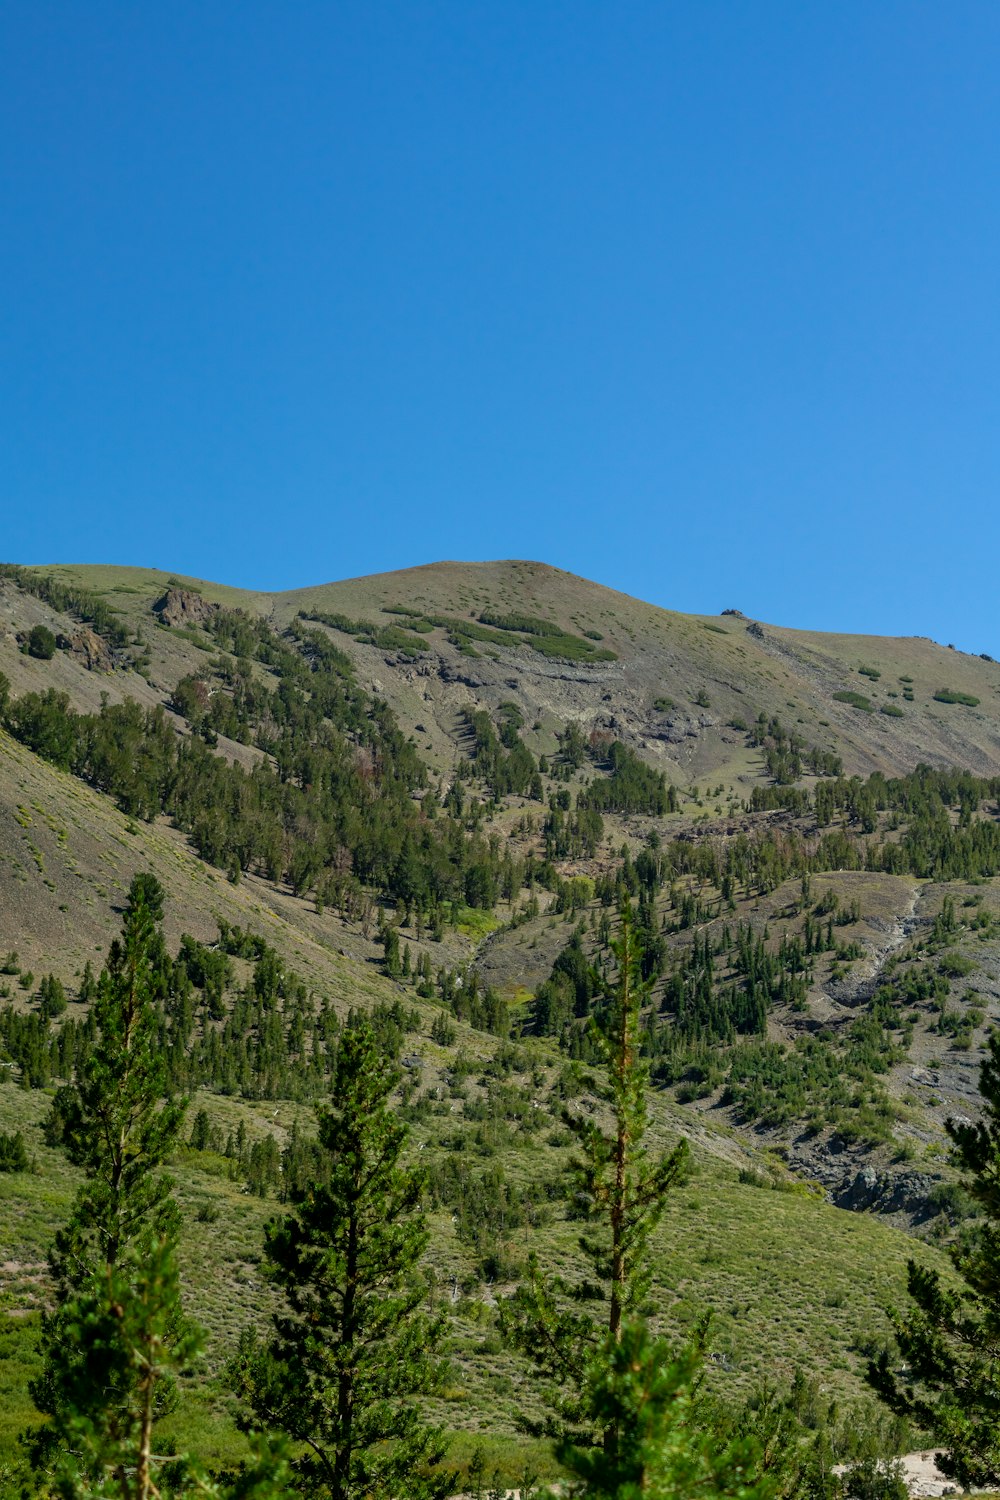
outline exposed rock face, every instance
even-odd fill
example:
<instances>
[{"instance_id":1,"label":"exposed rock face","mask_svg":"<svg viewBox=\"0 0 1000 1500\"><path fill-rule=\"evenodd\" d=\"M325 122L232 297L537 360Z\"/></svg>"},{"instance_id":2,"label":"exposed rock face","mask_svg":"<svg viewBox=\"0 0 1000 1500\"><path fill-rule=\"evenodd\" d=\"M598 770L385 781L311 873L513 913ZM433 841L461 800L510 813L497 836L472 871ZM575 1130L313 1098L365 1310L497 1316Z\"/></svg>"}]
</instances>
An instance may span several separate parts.
<instances>
[{"instance_id":1,"label":"exposed rock face","mask_svg":"<svg viewBox=\"0 0 1000 1500\"><path fill-rule=\"evenodd\" d=\"M153 606L153 610L164 624L173 627L194 625L201 626L211 619L218 610L218 605L205 600L201 595L193 591L179 588L170 588Z\"/></svg>"},{"instance_id":2,"label":"exposed rock face","mask_svg":"<svg viewBox=\"0 0 1000 1500\"><path fill-rule=\"evenodd\" d=\"M113 651L105 640L88 627L83 627L69 637L62 635L57 636L57 646L76 659L90 671L112 672L116 664Z\"/></svg>"},{"instance_id":3,"label":"exposed rock face","mask_svg":"<svg viewBox=\"0 0 1000 1500\"><path fill-rule=\"evenodd\" d=\"M859 1171L852 1180L848 1180L835 1199L836 1204L843 1208L860 1211L874 1207L879 1197L879 1176L873 1167L868 1166Z\"/></svg>"},{"instance_id":4,"label":"exposed rock face","mask_svg":"<svg viewBox=\"0 0 1000 1500\"><path fill-rule=\"evenodd\" d=\"M928 1196L940 1179L932 1175L913 1171L880 1174L871 1166L867 1166L850 1178L845 1179L839 1192L833 1195L833 1200L838 1207L856 1211L876 1211L882 1214L904 1213L917 1220L926 1218L929 1213Z\"/></svg>"}]
</instances>

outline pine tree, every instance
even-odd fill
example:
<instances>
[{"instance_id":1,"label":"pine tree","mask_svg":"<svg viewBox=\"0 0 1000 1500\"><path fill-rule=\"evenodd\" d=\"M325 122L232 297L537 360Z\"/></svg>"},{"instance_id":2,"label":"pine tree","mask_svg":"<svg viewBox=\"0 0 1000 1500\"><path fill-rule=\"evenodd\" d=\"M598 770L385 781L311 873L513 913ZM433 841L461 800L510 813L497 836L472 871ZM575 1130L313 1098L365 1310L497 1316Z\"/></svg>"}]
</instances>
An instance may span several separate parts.
<instances>
[{"instance_id":1,"label":"pine tree","mask_svg":"<svg viewBox=\"0 0 1000 1500\"><path fill-rule=\"evenodd\" d=\"M94 1000L95 1043L76 1081L57 1094L48 1128L85 1176L66 1226L58 1233L49 1259L55 1284L55 1309L42 1320L43 1371L30 1387L34 1401L50 1422L27 1438L34 1474L45 1473L53 1493L67 1500L144 1500L195 1495L276 1500L283 1491L285 1469L281 1457L264 1457L227 1489L213 1483L185 1458L166 1460L153 1455L154 1424L173 1404L176 1376L199 1352L201 1332L182 1315L176 1253L178 1214L169 1178L159 1170L179 1136L185 1105L167 1097L165 1062L158 1047L158 1022L151 1002L155 965L162 952L162 889L152 876L140 876L131 884L121 940L113 943Z\"/></svg>"},{"instance_id":2,"label":"pine tree","mask_svg":"<svg viewBox=\"0 0 1000 1500\"><path fill-rule=\"evenodd\" d=\"M701 1391L708 1318L691 1340L677 1350L652 1336L646 1319L650 1281L650 1241L662 1217L670 1191L686 1175L689 1151L685 1142L655 1158L646 1146L648 1069L639 1056L641 1019L651 980L643 982L643 953L626 899L616 943L617 981L591 1019L591 1039L607 1070L601 1098L610 1109L612 1128L604 1131L589 1115L566 1114L564 1118L582 1145L569 1183L571 1205L584 1213L590 1227L578 1241L592 1275L572 1284L544 1276L532 1257L528 1280L500 1310L507 1338L530 1357L547 1384L546 1396L552 1415L543 1428L556 1437L555 1452L587 1500L763 1500L804 1495L805 1474L796 1431L783 1410L759 1416L746 1411L740 1423L704 1400ZM607 1317L599 1322L591 1310L603 1303Z\"/></svg>"},{"instance_id":3,"label":"pine tree","mask_svg":"<svg viewBox=\"0 0 1000 1500\"><path fill-rule=\"evenodd\" d=\"M619 939L612 945L617 962L617 981L589 1022L592 1042L607 1071L600 1097L610 1108L613 1125L607 1132L589 1116L567 1112L563 1118L583 1148L573 1167L569 1191L570 1202L584 1213L590 1227L579 1238L589 1272L574 1284L543 1276L536 1258L530 1257L527 1280L500 1310L508 1340L528 1355L547 1384L547 1401L554 1415L546 1430L585 1439L594 1428L584 1376L604 1333L612 1346L621 1341L626 1316L641 1314L650 1286L649 1241L662 1217L669 1192L687 1171L688 1151L686 1140L658 1159L646 1147L648 1069L639 1056L641 1012L648 988L641 979L642 958L628 902L622 907ZM593 1314L594 1303L603 1303L607 1310L603 1328ZM614 1427L604 1427L605 1445L614 1445Z\"/></svg>"},{"instance_id":4,"label":"pine tree","mask_svg":"<svg viewBox=\"0 0 1000 1500\"><path fill-rule=\"evenodd\" d=\"M782 1492L780 1473L765 1473L760 1443L752 1436L730 1436L720 1441L714 1432L706 1431L697 1407L703 1357L697 1340L678 1351L652 1338L642 1319L627 1319L617 1340L608 1334L589 1371L589 1403L599 1424L618 1435L613 1445L581 1445L565 1440L556 1446L557 1455L586 1500L728 1500L768 1500Z\"/></svg>"},{"instance_id":5,"label":"pine tree","mask_svg":"<svg viewBox=\"0 0 1000 1500\"><path fill-rule=\"evenodd\" d=\"M60 1399L55 1424L64 1444L54 1463L55 1492L69 1500L106 1496L121 1500L147 1500L165 1493L158 1470L164 1461L153 1456L154 1423L169 1406L177 1371L200 1351L200 1332L181 1318L176 1249L169 1232L120 1251L114 1263L60 1306L58 1317L62 1337L58 1351L64 1363L57 1373ZM175 1465L182 1493L184 1464Z\"/></svg>"},{"instance_id":6,"label":"pine tree","mask_svg":"<svg viewBox=\"0 0 1000 1500\"><path fill-rule=\"evenodd\" d=\"M425 1424L413 1399L435 1389L443 1370L435 1354L443 1323L419 1312L425 1294L417 1270L429 1236L419 1210L425 1175L400 1163L408 1134L387 1103L400 1075L366 1018L356 1016L341 1036L332 1104L319 1112L319 1142L326 1158L323 1180L293 1189L294 1212L271 1221L265 1230L265 1260L269 1277L284 1293L284 1307L274 1316L274 1335L263 1345L252 1331L245 1333L230 1375L257 1422L282 1431L305 1447L295 1464L297 1487L305 1494L339 1500L391 1496L398 1500L429 1500L448 1493L454 1476L426 1473L444 1457L441 1430Z\"/></svg>"},{"instance_id":7,"label":"pine tree","mask_svg":"<svg viewBox=\"0 0 1000 1500\"><path fill-rule=\"evenodd\" d=\"M967 1174L964 1186L983 1211L983 1221L952 1248L952 1259L964 1285L946 1284L937 1271L908 1262L909 1310L891 1314L906 1374L897 1370L887 1350L869 1368L869 1380L891 1409L912 1419L946 1450L938 1462L943 1472L966 1488L994 1487L1000 1480L1000 1367L996 1358L1000 1342L1000 1034L992 1033L979 1075L984 1105L983 1119L977 1124L946 1122L958 1162Z\"/></svg>"},{"instance_id":8,"label":"pine tree","mask_svg":"<svg viewBox=\"0 0 1000 1500\"><path fill-rule=\"evenodd\" d=\"M169 1178L159 1171L176 1140L184 1112L183 1104L167 1099L165 1064L157 1048L158 1025L150 1002L152 963L161 941L156 924L162 914L162 890L153 877L140 876L131 885L121 939L114 942L98 983L93 1015L98 1037L76 1081L61 1088L54 1101L48 1131L85 1175L69 1219L56 1236L49 1262L55 1284L55 1310L42 1321L43 1370L30 1389L37 1408L51 1418L36 1445L51 1461L79 1447L81 1425L88 1430L87 1447L94 1473L100 1473L108 1445L130 1425L135 1410L137 1375L123 1344L115 1338L112 1305L122 1306L123 1288L146 1266L165 1254L177 1234L178 1216ZM170 1380L156 1376L158 1410L168 1405Z\"/></svg>"}]
</instances>

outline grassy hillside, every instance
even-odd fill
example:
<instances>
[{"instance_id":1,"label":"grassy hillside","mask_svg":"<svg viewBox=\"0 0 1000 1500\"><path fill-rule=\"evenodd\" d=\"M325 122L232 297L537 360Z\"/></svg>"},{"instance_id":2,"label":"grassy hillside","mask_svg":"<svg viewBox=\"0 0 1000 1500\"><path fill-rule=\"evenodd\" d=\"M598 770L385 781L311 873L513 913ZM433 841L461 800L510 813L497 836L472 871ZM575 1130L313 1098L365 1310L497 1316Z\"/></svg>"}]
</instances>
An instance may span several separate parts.
<instances>
[{"instance_id":1,"label":"grassy hillside","mask_svg":"<svg viewBox=\"0 0 1000 1500\"><path fill-rule=\"evenodd\" d=\"M73 1190L71 1174L39 1129L60 1074L59 1028L83 1022L86 966L100 967L133 875L151 870L165 886L167 948L227 952L226 981L214 1010L199 980L179 1083L211 1120L215 1145L177 1160L190 1302L209 1333L206 1364L187 1390L182 1422L210 1455L239 1449L219 1371L243 1323L265 1317L269 1295L258 1274L260 1232L282 1180L251 1181L250 1148L272 1137L279 1153L322 1091L322 1018L359 1006L402 1017L408 1077L399 1103L435 1176L431 1294L453 1310L453 1375L440 1416L470 1444L483 1435L512 1452L517 1409L535 1401L524 1370L495 1333L495 1302L512 1287L531 1248L556 1267L576 1253L558 1187L569 1149L559 1111L592 1090L586 1029L621 895L631 892L650 958L645 1035L656 1137L692 1139L698 1172L675 1196L656 1247L656 1314L665 1329L689 1328L703 1308L714 1308L712 1380L730 1397L801 1368L825 1388L856 1401L866 1357L888 1332L880 1308L900 1297L914 1233L935 1265L968 1212L947 1161L944 1119L975 1114L981 1043L1000 1013L1000 666L926 641L822 636L724 616L673 615L537 563L444 564L276 595L252 594L143 569L68 567L0 577L0 1106L29 1141L37 1172L0 1176L0 1240L13 1248L0 1270L5 1443L27 1417L33 1319L46 1294L45 1248ZM205 1060L214 1044L260 1050L262 1021L246 1008L263 963L284 973L274 1000L283 1035L281 1060L228 1072ZM68 1009L43 1023L46 975L63 985ZM516 1206L502 1223L481 1208L501 1199ZM224 1150L243 1122L244 1146Z\"/></svg>"},{"instance_id":2,"label":"grassy hillside","mask_svg":"<svg viewBox=\"0 0 1000 1500\"><path fill-rule=\"evenodd\" d=\"M349 631L335 631L337 643L352 656L363 679L376 684L423 751L444 768L454 753L458 713L472 701L494 709L503 701L516 701L526 719L528 743L537 751L554 748L554 731L570 718L587 728L612 726L683 783L711 778L738 792L755 773L728 721L778 713L810 741L840 753L848 772L902 771L918 762L965 766L985 775L1000 764L1000 665L918 637L895 639L802 632L730 615L689 616L663 610L553 568L533 562L446 563L270 595L251 593L143 569L62 567L52 573L98 593L130 623L149 624L149 608L171 584L194 589L212 602L245 609L284 627L301 611L339 614L349 621L399 628L401 607L474 623L481 614L533 616L617 659L591 663L540 657L523 636L516 645L470 641L473 656L452 643L440 626L415 642L428 648L414 659L360 641ZM154 676L168 680L176 665L164 639L154 636ZM835 699L836 693L854 692L871 704L872 713ZM936 700L942 691L978 698L976 706Z\"/></svg>"},{"instance_id":3,"label":"grassy hillside","mask_svg":"<svg viewBox=\"0 0 1000 1500\"><path fill-rule=\"evenodd\" d=\"M675 1196L657 1240L654 1295L662 1325L686 1333L707 1308L715 1312L711 1342L713 1382L725 1395L747 1394L765 1379L789 1382L797 1369L821 1379L826 1391L848 1401L859 1397L858 1369L879 1340L884 1305L898 1295L910 1246L904 1236L868 1216L844 1214L812 1195L740 1183L735 1167L696 1143L694 1179ZM259 1271L263 1222L276 1208L274 1196L260 1200L228 1177L223 1156L190 1151L173 1162L183 1219L182 1260L188 1308L208 1332L205 1363L185 1388L184 1405L171 1426L209 1459L232 1457L243 1451L220 1372L244 1325L265 1321L271 1297ZM437 1413L458 1436L459 1456L481 1440L516 1475L518 1450L542 1461L545 1449L518 1434L518 1412L537 1408L522 1362L501 1347L493 1328L493 1302L505 1288L482 1278L469 1247L456 1237L450 1211L434 1211L428 1265L452 1312L450 1347L453 1374ZM32 1332L45 1281L45 1253L52 1234L67 1212L74 1180L60 1153L46 1148L38 1127L49 1102L43 1093L5 1090L5 1120L28 1137L37 1171L27 1176L0 1176L0 1223L6 1247L0 1306L10 1324L2 1336L0 1454L12 1455L15 1435L33 1419L25 1384L33 1369ZM300 1110L286 1102L266 1109L206 1094L192 1100L227 1130L242 1118L253 1136L284 1138ZM538 1245L553 1268L573 1261L578 1230L557 1216L541 1230L514 1235L510 1251L514 1265L528 1246ZM515 1182L539 1171L539 1148L521 1144L492 1156ZM435 1142L435 1129L416 1129L415 1144ZM928 1246L921 1254L928 1264L942 1264L940 1252ZM549 1148L544 1171L555 1171L559 1153Z\"/></svg>"}]
</instances>

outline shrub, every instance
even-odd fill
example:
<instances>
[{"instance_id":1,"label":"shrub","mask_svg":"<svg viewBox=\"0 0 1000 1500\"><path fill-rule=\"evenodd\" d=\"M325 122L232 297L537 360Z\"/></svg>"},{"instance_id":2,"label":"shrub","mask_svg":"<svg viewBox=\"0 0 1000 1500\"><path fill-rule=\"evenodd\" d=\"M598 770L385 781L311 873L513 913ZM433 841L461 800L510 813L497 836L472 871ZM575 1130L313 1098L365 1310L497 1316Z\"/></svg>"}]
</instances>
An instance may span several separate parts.
<instances>
[{"instance_id":1,"label":"shrub","mask_svg":"<svg viewBox=\"0 0 1000 1500\"><path fill-rule=\"evenodd\" d=\"M869 713L874 712L873 706L868 698L851 690L844 690L836 692L832 695L834 700L845 703L861 711Z\"/></svg>"},{"instance_id":2,"label":"shrub","mask_svg":"<svg viewBox=\"0 0 1000 1500\"><path fill-rule=\"evenodd\" d=\"M29 1164L23 1136L20 1131L10 1134L0 1134L0 1172L22 1172L28 1169Z\"/></svg>"},{"instance_id":3,"label":"shrub","mask_svg":"<svg viewBox=\"0 0 1000 1500\"><path fill-rule=\"evenodd\" d=\"M943 1213L954 1223L974 1216L977 1210L975 1201L964 1186L960 1182L937 1183L928 1193L927 1198L928 1207L933 1214Z\"/></svg>"},{"instance_id":4,"label":"shrub","mask_svg":"<svg viewBox=\"0 0 1000 1500\"><path fill-rule=\"evenodd\" d=\"M27 654L38 659L49 660L54 656L56 648L56 639L54 635L46 626L37 625L32 628L27 641Z\"/></svg>"},{"instance_id":5,"label":"shrub","mask_svg":"<svg viewBox=\"0 0 1000 1500\"><path fill-rule=\"evenodd\" d=\"M884 1460L868 1457L854 1464L844 1475L844 1495L850 1495L855 1500L907 1500L909 1493L901 1463L898 1459Z\"/></svg>"},{"instance_id":6,"label":"shrub","mask_svg":"<svg viewBox=\"0 0 1000 1500\"><path fill-rule=\"evenodd\" d=\"M959 704L970 707L977 707L980 702L979 698L972 695L948 689L941 689L934 693L934 700L940 702L948 704Z\"/></svg>"}]
</instances>

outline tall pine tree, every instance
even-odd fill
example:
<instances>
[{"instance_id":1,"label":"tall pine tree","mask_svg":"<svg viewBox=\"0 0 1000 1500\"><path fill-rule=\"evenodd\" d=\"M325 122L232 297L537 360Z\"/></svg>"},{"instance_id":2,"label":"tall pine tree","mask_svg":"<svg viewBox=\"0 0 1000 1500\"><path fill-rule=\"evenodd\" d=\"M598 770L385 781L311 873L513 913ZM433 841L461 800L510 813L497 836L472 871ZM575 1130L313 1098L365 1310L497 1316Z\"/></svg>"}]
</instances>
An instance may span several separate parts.
<instances>
[{"instance_id":1,"label":"tall pine tree","mask_svg":"<svg viewBox=\"0 0 1000 1500\"><path fill-rule=\"evenodd\" d=\"M553 1415L546 1430L585 1439L594 1419L584 1374L597 1349L621 1341L626 1317L641 1313L650 1285L649 1241L663 1215L669 1192L687 1170L688 1146L683 1140L670 1152L655 1157L646 1145L648 1068L639 1056L641 1011L649 986L642 981L642 956L628 902L622 908L619 938L612 944L617 962L617 981L594 1012L590 1025L592 1040L606 1070L597 1095L610 1112L610 1128L604 1129L591 1115L567 1111L564 1118L582 1148L573 1165L568 1197L586 1215L587 1227L579 1239L586 1271L574 1282L545 1276L534 1256L529 1261L528 1279L500 1310L507 1338L530 1358L546 1384L546 1397ZM614 1444L614 1422L603 1428L604 1443ZM605 1318L595 1318L594 1308L603 1304Z\"/></svg>"},{"instance_id":2,"label":"tall pine tree","mask_svg":"<svg viewBox=\"0 0 1000 1500\"><path fill-rule=\"evenodd\" d=\"M156 1457L152 1447L155 1424L174 1404L177 1373L199 1352L200 1332L182 1315L176 1248L179 1215L163 1165L177 1141L186 1106L170 1098L153 999L156 972L165 948L159 928L164 893L154 877L143 874L131 884L121 939L113 943L93 1001L96 1041L76 1080L57 1094L48 1128L85 1176L66 1226L58 1233L49 1259L55 1285L55 1307L43 1320L41 1347L44 1367L30 1388L37 1407L50 1420L27 1438L33 1471L50 1492L69 1500L165 1500L169 1496L243 1496L274 1500L283 1492L284 1468L281 1458L261 1460L227 1490L216 1485L185 1459Z\"/></svg>"},{"instance_id":3,"label":"tall pine tree","mask_svg":"<svg viewBox=\"0 0 1000 1500\"><path fill-rule=\"evenodd\" d=\"M270 1278L283 1292L284 1306L275 1314L273 1337L265 1344L246 1332L231 1373L256 1422L285 1433L303 1447L295 1465L297 1486L304 1494L336 1500L431 1500L449 1493L454 1475L428 1473L445 1455L441 1431L424 1422L415 1399L434 1390L443 1371L435 1352L442 1324L419 1311L425 1295L418 1268L429 1237L420 1210L424 1173L401 1162L408 1133L388 1105L400 1075L366 1018L353 1018L340 1039L332 1104L320 1112L319 1141L325 1160L323 1178L295 1191L295 1212L269 1222L265 1232L265 1265Z\"/></svg>"},{"instance_id":4,"label":"tall pine tree","mask_svg":"<svg viewBox=\"0 0 1000 1500\"><path fill-rule=\"evenodd\" d=\"M58 1091L48 1126L85 1177L67 1223L58 1233L49 1260L55 1284L55 1308L42 1322L43 1369L30 1388L37 1407L51 1419L36 1441L36 1456L61 1465L74 1452L73 1465L101 1472L109 1447L132 1425L138 1408L138 1378L126 1345L115 1336L113 1306L123 1309L124 1288L155 1261L161 1264L176 1236L179 1218L169 1179L160 1169L178 1137L184 1105L169 1099L164 1061L157 1045L158 1027L151 1001L154 962L161 951L162 889L153 876L138 876L130 889L121 938L113 943L92 1004L97 1039L76 1080ZM171 1382L164 1371L155 1378L155 1410L168 1405ZM162 1330L165 1340L180 1329L179 1302ZM81 1423L90 1433L81 1449Z\"/></svg>"},{"instance_id":5,"label":"tall pine tree","mask_svg":"<svg viewBox=\"0 0 1000 1500\"><path fill-rule=\"evenodd\" d=\"M694 1342L677 1351L652 1338L642 1319L626 1319L619 1340L606 1335L601 1357L591 1363L589 1396L592 1413L605 1430L615 1433L615 1442L600 1446L575 1444L567 1439L557 1445L557 1454L575 1483L572 1492L589 1500L776 1500L780 1496L803 1496L796 1473L790 1476L792 1488L784 1488L781 1470L768 1471L761 1444L754 1434L720 1434L706 1428L698 1403L703 1361L700 1346Z\"/></svg>"},{"instance_id":6,"label":"tall pine tree","mask_svg":"<svg viewBox=\"0 0 1000 1500\"><path fill-rule=\"evenodd\" d=\"M646 1145L648 1069L640 1056L640 1023L652 980L643 981L643 949L626 900L616 941L617 979L591 1020L591 1037L606 1069L599 1095L610 1119L606 1129L589 1114L567 1112L564 1117L581 1145L568 1185L571 1205L585 1214L587 1225L579 1240L586 1270L574 1283L545 1275L532 1257L527 1280L500 1310L508 1339L531 1359L543 1379L550 1418L542 1427L556 1438L555 1453L579 1487L572 1492L598 1500L695 1500L761 1500L805 1494L794 1434L780 1418L770 1424L770 1443L763 1441L765 1423L748 1419L742 1431L728 1431L700 1396L708 1318L693 1339L677 1350L652 1336L646 1319L651 1278L651 1239L662 1218L670 1191L688 1171L688 1146L683 1140L671 1151L655 1156Z\"/></svg>"}]
</instances>

